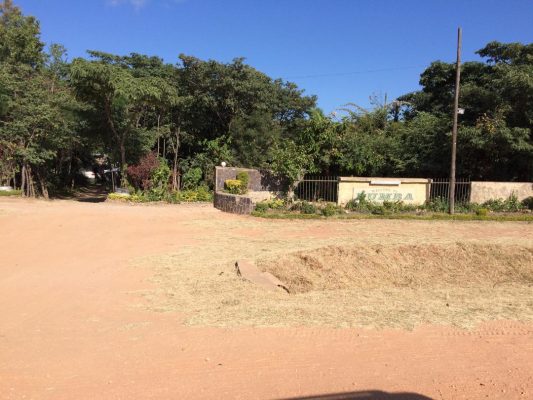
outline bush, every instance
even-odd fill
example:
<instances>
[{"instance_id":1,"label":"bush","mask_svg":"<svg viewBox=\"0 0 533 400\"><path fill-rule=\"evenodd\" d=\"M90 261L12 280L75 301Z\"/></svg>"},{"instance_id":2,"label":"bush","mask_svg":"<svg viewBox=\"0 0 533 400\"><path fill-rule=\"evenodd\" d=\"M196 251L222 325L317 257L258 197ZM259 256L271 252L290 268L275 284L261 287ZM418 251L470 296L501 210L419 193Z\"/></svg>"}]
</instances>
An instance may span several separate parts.
<instances>
[{"instance_id":1,"label":"bush","mask_svg":"<svg viewBox=\"0 0 533 400\"><path fill-rule=\"evenodd\" d=\"M282 209L286 207L286 204L284 200L282 199L272 199L265 202L268 204L269 208L277 210Z\"/></svg>"},{"instance_id":2,"label":"bush","mask_svg":"<svg viewBox=\"0 0 533 400\"><path fill-rule=\"evenodd\" d=\"M174 191L170 193L166 196L165 201L175 204L183 202L211 202L213 199L213 195L206 186L201 186L194 190L190 190Z\"/></svg>"},{"instance_id":3,"label":"bush","mask_svg":"<svg viewBox=\"0 0 533 400\"><path fill-rule=\"evenodd\" d=\"M240 193L245 194L248 190L249 180L250 180L248 172L244 171L240 171L236 176L236 180L240 181L241 183L241 188L242 192Z\"/></svg>"},{"instance_id":4,"label":"bush","mask_svg":"<svg viewBox=\"0 0 533 400\"><path fill-rule=\"evenodd\" d=\"M157 197L161 200L164 196L168 190L169 186L169 182L171 174L171 171L165 159L160 159L160 163L156 169L152 171L151 180L151 195Z\"/></svg>"},{"instance_id":5,"label":"bush","mask_svg":"<svg viewBox=\"0 0 533 400\"><path fill-rule=\"evenodd\" d=\"M512 193L507 200L497 199L489 200L481 205L491 211L496 212L516 212L521 210L525 207L518 199L516 195Z\"/></svg>"},{"instance_id":6,"label":"bush","mask_svg":"<svg viewBox=\"0 0 533 400\"><path fill-rule=\"evenodd\" d=\"M370 204L366 199L366 195L364 191L360 193L359 193L356 198L351 200L346 204L345 208L351 211L364 212L368 212L369 210L369 204Z\"/></svg>"},{"instance_id":7,"label":"bush","mask_svg":"<svg viewBox=\"0 0 533 400\"><path fill-rule=\"evenodd\" d=\"M522 206L526 209L533 210L533 196L529 196L531 197L526 198L521 202Z\"/></svg>"},{"instance_id":8,"label":"bush","mask_svg":"<svg viewBox=\"0 0 533 400\"><path fill-rule=\"evenodd\" d=\"M415 211L421 207L415 205L405 204L401 201L384 201L383 203L371 202L366 199L366 194L362 191L356 198L351 200L346 204L345 208L349 210L364 213L370 213L378 215L381 215L393 213L410 212Z\"/></svg>"},{"instance_id":9,"label":"bush","mask_svg":"<svg viewBox=\"0 0 533 400\"><path fill-rule=\"evenodd\" d=\"M242 182L239 180L227 179L224 184L227 191L232 194L242 194Z\"/></svg>"},{"instance_id":10,"label":"bush","mask_svg":"<svg viewBox=\"0 0 533 400\"><path fill-rule=\"evenodd\" d=\"M0 191L0 197L13 196L20 196L22 195L22 191L20 190L11 190L7 191Z\"/></svg>"},{"instance_id":11,"label":"bush","mask_svg":"<svg viewBox=\"0 0 533 400\"><path fill-rule=\"evenodd\" d=\"M255 207L255 211L262 213L267 212L269 208L270 208L268 203L266 202L258 202Z\"/></svg>"},{"instance_id":12,"label":"bush","mask_svg":"<svg viewBox=\"0 0 533 400\"><path fill-rule=\"evenodd\" d=\"M381 204L372 204L370 208L370 212L375 215L383 215L390 214L392 213Z\"/></svg>"},{"instance_id":13,"label":"bush","mask_svg":"<svg viewBox=\"0 0 533 400\"><path fill-rule=\"evenodd\" d=\"M447 198L439 197L427 202L422 208L428 211L442 213L447 213L449 210L449 202ZM456 202L454 208L455 212L460 213L469 213L476 212L480 207L480 205L475 203L461 202Z\"/></svg>"},{"instance_id":14,"label":"bush","mask_svg":"<svg viewBox=\"0 0 533 400\"><path fill-rule=\"evenodd\" d=\"M433 199L432 199L427 202L426 203L424 207L427 211L438 212L444 213L449 211L449 205L448 200L442 197L438 197Z\"/></svg>"},{"instance_id":15,"label":"bush","mask_svg":"<svg viewBox=\"0 0 533 400\"><path fill-rule=\"evenodd\" d=\"M132 200L132 196L125 195L120 193L109 193L107 197L107 199L111 200L122 201L130 201Z\"/></svg>"},{"instance_id":16,"label":"bush","mask_svg":"<svg viewBox=\"0 0 533 400\"><path fill-rule=\"evenodd\" d=\"M277 210L284 209L286 206L285 201L282 199L272 199L268 200L265 200L258 203L256 205L255 211L260 212L265 212L269 210L270 209Z\"/></svg>"},{"instance_id":17,"label":"bush","mask_svg":"<svg viewBox=\"0 0 533 400\"><path fill-rule=\"evenodd\" d=\"M184 202L211 202L213 199L213 194L208 188L204 186L200 186L197 190L185 190L178 193L178 200Z\"/></svg>"},{"instance_id":18,"label":"bush","mask_svg":"<svg viewBox=\"0 0 533 400\"><path fill-rule=\"evenodd\" d=\"M207 186L199 186L196 192L196 201L203 202L212 202L213 200L213 194L209 189Z\"/></svg>"},{"instance_id":19,"label":"bush","mask_svg":"<svg viewBox=\"0 0 533 400\"><path fill-rule=\"evenodd\" d=\"M126 171L128 177L133 186L137 189L143 190L147 190L151 188L151 181L154 171L158 168L160 164L160 160L155 153L151 152L141 158L138 164L128 167Z\"/></svg>"},{"instance_id":20,"label":"bush","mask_svg":"<svg viewBox=\"0 0 533 400\"><path fill-rule=\"evenodd\" d=\"M183 175L182 180L182 186L184 190L190 190L198 188L203 176L202 169L198 167L189 168Z\"/></svg>"},{"instance_id":21,"label":"bush","mask_svg":"<svg viewBox=\"0 0 533 400\"><path fill-rule=\"evenodd\" d=\"M487 208L478 208L476 211L476 215L481 216L487 216L489 211Z\"/></svg>"},{"instance_id":22,"label":"bush","mask_svg":"<svg viewBox=\"0 0 533 400\"><path fill-rule=\"evenodd\" d=\"M317 209L315 205L311 203L305 201L300 204L300 212L303 214L315 214L317 213Z\"/></svg>"},{"instance_id":23,"label":"bush","mask_svg":"<svg viewBox=\"0 0 533 400\"><path fill-rule=\"evenodd\" d=\"M321 210L322 215L329 217L335 215L339 213L339 209L335 204L329 203Z\"/></svg>"}]
</instances>

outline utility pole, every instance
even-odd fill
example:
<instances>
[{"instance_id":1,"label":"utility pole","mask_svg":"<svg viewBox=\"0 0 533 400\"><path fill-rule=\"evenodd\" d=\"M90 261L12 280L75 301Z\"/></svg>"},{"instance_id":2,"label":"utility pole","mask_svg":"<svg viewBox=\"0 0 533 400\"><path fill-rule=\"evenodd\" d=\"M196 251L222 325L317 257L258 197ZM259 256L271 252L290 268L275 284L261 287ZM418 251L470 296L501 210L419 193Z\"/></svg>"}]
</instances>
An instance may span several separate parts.
<instances>
[{"instance_id":1,"label":"utility pole","mask_svg":"<svg viewBox=\"0 0 533 400\"><path fill-rule=\"evenodd\" d=\"M460 86L460 76L461 54L462 30L459 26L458 30L457 45L456 77L453 116L452 141L450 174L449 207L449 213L454 215L455 199L456 166L456 154L457 140L458 118L459 98Z\"/></svg>"}]
</instances>

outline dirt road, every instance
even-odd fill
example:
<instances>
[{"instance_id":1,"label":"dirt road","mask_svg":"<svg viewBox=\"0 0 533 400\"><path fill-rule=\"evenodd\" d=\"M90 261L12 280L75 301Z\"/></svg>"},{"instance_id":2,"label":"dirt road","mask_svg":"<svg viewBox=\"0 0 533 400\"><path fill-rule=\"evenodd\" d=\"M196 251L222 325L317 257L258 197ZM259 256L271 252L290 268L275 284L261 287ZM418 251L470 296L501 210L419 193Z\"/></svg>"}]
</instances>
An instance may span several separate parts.
<instances>
[{"instance_id":1,"label":"dirt road","mask_svg":"<svg viewBox=\"0 0 533 400\"><path fill-rule=\"evenodd\" d=\"M178 310L162 313L147 308L145 293L156 289L152 268L132 265L137 258L176 252L184 247L196 249L198 257L208 243L216 243L221 236L231 234L234 240L248 240L274 234L279 238L300 238L353 237L353 241L423 241L432 242L462 240L531 245L533 226L523 223L464 223L408 221L266 221L220 213L209 206L133 206L103 203L95 204L66 201L43 202L1 199L0 207L0 399L263 399L290 398L337 393L352 393L342 398L517 399L533 398L533 324L503 321L486 323L471 331L456 330L450 327L420 326L413 331L358 329L247 327L221 328L183 325L184 315ZM413 394L388 397L367 391Z\"/></svg>"}]
</instances>

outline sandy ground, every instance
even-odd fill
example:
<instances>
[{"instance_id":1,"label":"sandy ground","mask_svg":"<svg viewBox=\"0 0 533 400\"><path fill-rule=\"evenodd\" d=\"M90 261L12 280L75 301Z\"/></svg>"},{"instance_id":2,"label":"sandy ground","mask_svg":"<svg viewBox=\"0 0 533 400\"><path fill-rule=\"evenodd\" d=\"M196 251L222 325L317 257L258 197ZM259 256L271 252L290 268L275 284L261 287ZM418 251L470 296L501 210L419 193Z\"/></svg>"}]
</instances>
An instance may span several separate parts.
<instances>
[{"instance_id":1,"label":"sandy ground","mask_svg":"<svg viewBox=\"0 0 533 400\"><path fill-rule=\"evenodd\" d=\"M452 243L457 240L487 243L532 246L533 225L524 223L391 221L269 221L224 214L207 206L134 206L103 203L95 204L66 201L47 202L0 198L0 399L277 399L292 398L343 393L345 398L360 399L486 399L533 399L533 324L507 321L488 322L468 331L445 326L420 326L412 331L388 329L337 329L321 327L227 327L185 326L186 315L178 309L162 313L147 307L146 292L157 292L158 281L154 279L155 269L136 260L188 251L191 256L217 258L217 244L231 245L219 239L228 235L235 244L240 240L287 240L327 242L333 238L361 243ZM205 254L208 249L216 249L212 254Z\"/></svg>"}]
</instances>

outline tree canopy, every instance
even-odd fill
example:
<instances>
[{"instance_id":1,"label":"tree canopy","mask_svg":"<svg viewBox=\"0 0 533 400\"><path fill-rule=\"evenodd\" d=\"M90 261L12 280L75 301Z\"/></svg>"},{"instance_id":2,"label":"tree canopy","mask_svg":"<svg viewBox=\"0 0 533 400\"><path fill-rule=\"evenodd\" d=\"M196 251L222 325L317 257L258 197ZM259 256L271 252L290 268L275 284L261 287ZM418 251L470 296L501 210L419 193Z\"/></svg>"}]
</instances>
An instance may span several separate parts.
<instances>
[{"instance_id":1,"label":"tree canopy","mask_svg":"<svg viewBox=\"0 0 533 400\"><path fill-rule=\"evenodd\" d=\"M231 165L272 169L285 175L294 183L308 173L378 176L402 176L445 177L448 173L455 64L439 61L432 62L420 75L421 90L406 94L389 103L373 98L373 109L365 109L355 104L347 104L328 116L316 107L316 97L307 95L293 83L272 78L250 66L241 57L225 63L182 54L171 64L158 57L139 54L119 55L90 50L86 58L68 59L66 49L60 44L45 45L41 40L39 23L34 17L26 16L9 0L0 3L0 183L20 187L26 195L48 195L49 190L59 191L76 183L80 169L90 167L96 155L106 155L111 163L120 165L123 181L126 185L128 165L135 165L148 154L153 154L170 166L172 189L211 183L213 167L223 161ZM532 180L533 174L533 44L491 42L477 52L481 60L463 63L460 106L466 110L460 121L458 140L458 174L472 179L493 180Z\"/></svg>"}]
</instances>

